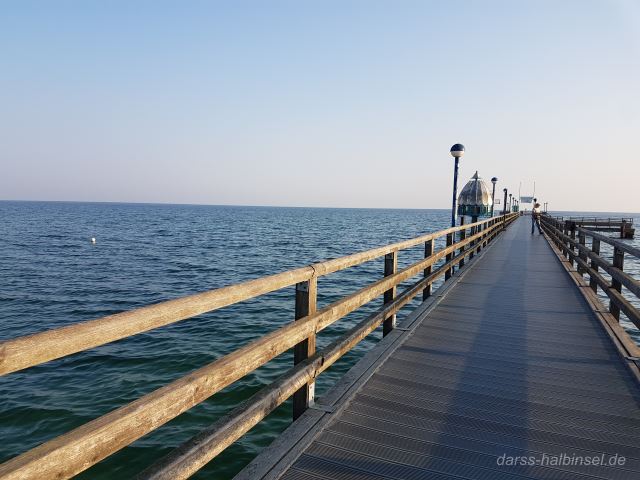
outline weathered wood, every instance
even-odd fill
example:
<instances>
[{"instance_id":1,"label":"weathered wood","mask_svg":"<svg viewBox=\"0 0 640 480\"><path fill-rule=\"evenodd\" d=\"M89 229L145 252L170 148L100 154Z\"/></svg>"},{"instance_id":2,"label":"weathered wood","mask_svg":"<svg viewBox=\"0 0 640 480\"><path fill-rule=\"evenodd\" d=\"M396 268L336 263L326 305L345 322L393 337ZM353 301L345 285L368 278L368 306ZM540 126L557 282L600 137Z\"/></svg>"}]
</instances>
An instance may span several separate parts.
<instances>
[{"instance_id":1,"label":"weathered wood","mask_svg":"<svg viewBox=\"0 0 640 480\"><path fill-rule=\"evenodd\" d=\"M449 247L453 244L453 233L449 233L446 237L446 246ZM454 267L449 267L445 272L445 281L451 278L452 274L452 268ZM454 255L454 251L451 251L451 252L447 254L445 258L447 263L450 262Z\"/></svg>"},{"instance_id":2,"label":"weathered wood","mask_svg":"<svg viewBox=\"0 0 640 480\"><path fill-rule=\"evenodd\" d=\"M601 241L602 242L618 248L622 251L631 255L637 258L640 258L640 249L632 246L628 243L620 241L604 235L602 235L584 228L578 227L577 230L583 232L588 236Z\"/></svg>"},{"instance_id":3,"label":"weathered wood","mask_svg":"<svg viewBox=\"0 0 640 480\"><path fill-rule=\"evenodd\" d=\"M427 240L424 245L424 258L428 258L433 255L434 249L434 244L433 240ZM432 287L431 282L424 287L423 293L423 301L427 299L431 295ZM431 274L432 270L432 266L430 265L424 269L423 274L425 278ZM465 232L463 229L461 232Z\"/></svg>"},{"instance_id":4,"label":"weathered wood","mask_svg":"<svg viewBox=\"0 0 640 480\"><path fill-rule=\"evenodd\" d=\"M67 478L82 471L179 415L262 365L270 360L395 286L420 273L442 258L452 254L461 246L477 240L478 234L455 244L450 245L429 257L378 281L316 312L280 328L209 364L171 383L132 402L6 462L0 466L0 476L3 480L16 479ZM445 266L448 270L457 259Z\"/></svg>"},{"instance_id":5,"label":"weathered wood","mask_svg":"<svg viewBox=\"0 0 640 480\"><path fill-rule=\"evenodd\" d=\"M613 267L621 271L623 270L624 262L624 253L619 247L614 247L613 260ZM618 320L620 315L620 308L619 303L612 300L610 303L609 309L612 315ZM621 293L622 284L618 278L612 278L611 287L619 293Z\"/></svg>"},{"instance_id":6,"label":"weathered wood","mask_svg":"<svg viewBox=\"0 0 640 480\"><path fill-rule=\"evenodd\" d=\"M624 257L624 251L621 247L629 247L623 243L586 230L582 230L578 227L578 231L588 236L593 235L593 242L591 250L584 245L576 241L569 236L556 230L549 233L556 244L570 245L571 250L566 250L571 260L575 260L578 266L578 270L583 271L590 277L589 285L592 290L597 291L597 287L601 288L610 299L609 310L614 319L619 320L620 311L624 312L631 322L640 328L640 311L622 295L621 289L623 285L636 296L640 298L640 282L623 271ZM608 262L599 256L601 239L614 245L614 259L612 264ZM600 267L613 278L610 284L598 271ZM573 248L578 249L578 254L574 253ZM586 262L590 259L590 264Z\"/></svg>"},{"instance_id":7,"label":"weathered wood","mask_svg":"<svg viewBox=\"0 0 640 480\"><path fill-rule=\"evenodd\" d=\"M397 269L397 252L388 253L384 258L384 276L387 277L396 273ZM385 336L391 332L396 326L396 315L394 313L383 321L383 336ZM383 299L384 304L388 304L394 301L396 293L396 288L395 286L384 292Z\"/></svg>"},{"instance_id":8,"label":"weathered wood","mask_svg":"<svg viewBox=\"0 0 640 480\"><path fill-rule=\"evenodd\" d=\"M443 272L443 268L439 269L404 291L391 303L371 315L351 329L344 335L314 355L286 373L273 383L267 386L224 417L173 451L164 458L141 473L137 478L148 480L174 480L187 478L192 475L287 399L293 390L303 382L309 382L328 368L370 333L375 330L385 317L396 312L405 305L423 289L426 283L430 284Z\"/></svg>"},{"instance_id":9,"label":"weathered wood","mask_svg":"<svg viewBox=\"0 0 640 480\"><path fill-rule=\"evenodd\" d=\"M574 222L570 222L569 225L569 229L570 235L572 242L569 243L571 251L575 254L575 248L576 230L576 226ZM574 255L571 255L570 260L571 265L573 266L574 264Z\"/></svg>"},{"instance_id":10,"label":"weathered wood","mask_svg":"<svg viewBox=\"0 0 640 480\"><path fill-rule=\"evenodd\" d=\"M640 281L627 274L621 269L610 263L593 251L593 246L591 251L585 245L581 245L568 237L564 240L571 244L579 251L578 257L586 261L588 258L595 267L592 271L598 272L598 267L601 268L615 280L625 287L635 295L640 298ZM599 252L600 247L599 240L595 239L596 243L596 247ZM571 253L575 257L576 253Z\"/></svg>"},{"instance_id":11,"label":"weathered wood","mask_svg":"<svg viewBox=\"0 0 640 480\"><path fill-rule=\"evenodd\" d=\"M314 277L307 281L296 284L295 311L295 321L315 313L317 308L317 278ZM293 398L293 419L296 420L314 401L315 383L309 382L294 393ZM314 354L316 347L316 337L315 332L306 339L294 346L294 366L302 362Z\"/></svg>"},{"instance_id":12,"label":"weathered wood","mask_svg":"<svg viewBox=\"0 0 640 480\"><path fill-rule=\"evenodd\" d=\"M632 456L638 442L623 428L636 420L638 390L632 378L627 377L615 350L606 340L585 301L565 292L571 285L544 243L530 236L526 223L521 221L516 238L489 252L506 270L470 269L467 280L441 302L436 314L424 321L395 353L399 356L380 363L369 383L360 386L348 408L333 413L305 444L310 446L285 460L292 469L267 478L393 478L440 476L550 478L617 477L630 480L638 477L638 463L618 468L545 466L533 469L499 467L489 463L486 447L487 427L496 435L498 427L502 444L527 456L555 444L558 452L591 450ZM542 282L549 286L543 303L537 302L533 309L525 303L508 301L510 297L499 293L505 283L524 291L531 282ZM502 301L507 314L496 316L493 309L469 308L463 326L451 330L460 318L459 304L474 298L494 307ZM401 450L408 444L418 447L411 456ZM528 375L514 373L514 365L523 366ZM523 248L536 262L522 260ZM544 342L550 331L558 333L552 341ZM527 408L533 403L545 408ZM593 425L599 426L594 436Z\"/></svg>"},{"instance_id":13,"label":"weathered wood","mask_svg":"<svg viewBox=\"0 0 640 480\"><path fill-rule=\"evenodd\" d=\"M581 245L586 248L586 236L583 232L579 232L578 235L578 240L580 244ZM586 261L587 257L587 255L583 249L580 249L578 253L580 258L585 261ZM582 274L586 272L580 267L578 268L578 273Z\"/></svg>"},{"instance_id":14,"label":"weathered wood","mask_svg":"<svg viewBox=\"0 0 640 480\"><path fill-rule=\"evenodd\" d=\"M592 238L592 246L591 250L593 254L598 258L600 254L600 240L596 238ZM598 264L597 259L592 257L590 265L594 272L598 272ZM589 285L592 290L597 294L597 288L598 286L596 281L591 277L590 278ZM583 234L583 232L580 233Z\"/></svg>"},{"instance_id":15,"label":"weathered wood","mask_svg":"<svg viewBox=\"0 0 640 480\"><path fill-rule=\"evenodd\" d=\"M310 266L285 272L199 294L189 296L97 319L10 340L0 343L0 375L9 373L111 342L166 325L286 287L310 279L314 272Z\"/></svg>"},{"instance_id":16,"label":"weathered wood","mask_svg":"<svg viewBox=\"0 0 640 480\"><path fill-rule=\"evenodd\" d=\"M463 229L458 232L459 236L459 241L464 240L466 237L466 229ZM461 216L460 219L460 224L461 226L465 224L465 216ZM463 267L465 262L463 257L460 262L459 265L461 269ZM459 249L459 254L463 254L465 250L465 247L463 247Z\"/></svg>"},{"instance_id":17,"label":"weathered wood","mask_svg":"<svg viewBox=\"0 0 640 480\"><path fill-rule=\"evenodd\" d=\"M330 274L380 257L392 252L412 247L457 231L464 227L452 227L435 233L400 242L304 267L169 301L64 327L0 342L0 376L115 341L253 298L317 277Z\"/></svg>"}]
</instances>

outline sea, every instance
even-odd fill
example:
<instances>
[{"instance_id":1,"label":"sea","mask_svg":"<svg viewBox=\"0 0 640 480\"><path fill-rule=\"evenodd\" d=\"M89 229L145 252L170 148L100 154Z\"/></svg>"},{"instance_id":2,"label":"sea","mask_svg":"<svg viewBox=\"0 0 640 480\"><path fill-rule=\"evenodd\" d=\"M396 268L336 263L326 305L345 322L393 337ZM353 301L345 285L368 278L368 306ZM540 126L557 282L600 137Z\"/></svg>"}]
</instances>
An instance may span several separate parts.
<instances>
[{"instance_id":1,"label":"sea","mask_svg":"<svg viewBox=\"0 0 640 480\"><path fill-rule=\"evenodd\" d=\"M450 210L430 209L345 209L64 202L26 202L0 201L0 341L26 335L228 285L411 238L448 227ZM290 287L229 307L18 372L0 377L0 463L10 458L126 404L294 320L294 288ZM133 476L212 423L293 365L292 355L289 351L197 406L78 476L83 479L125 479ZM219 480L231 478L271 442L291 423L291 405L288 401L193 477ZM379 279L384 272L382 258L319 279L318 300L320 308ZM378 329L318 378L317 395L321 396L382 337ZM378 298L323 331L318 337L319 348L329 343L382 305ZM399 253L400 269L423 257L423 245ZM551 212L555 215L631 216L640 227L640 213ZM640 262L626 257L625 270L640 279ZM418 303L418 298L398 314L399 323ZM622 320L631 335L640 344L639 330ZM625 241L640 248L640 230L635 239Z\"/></svg>"}]
</instances>

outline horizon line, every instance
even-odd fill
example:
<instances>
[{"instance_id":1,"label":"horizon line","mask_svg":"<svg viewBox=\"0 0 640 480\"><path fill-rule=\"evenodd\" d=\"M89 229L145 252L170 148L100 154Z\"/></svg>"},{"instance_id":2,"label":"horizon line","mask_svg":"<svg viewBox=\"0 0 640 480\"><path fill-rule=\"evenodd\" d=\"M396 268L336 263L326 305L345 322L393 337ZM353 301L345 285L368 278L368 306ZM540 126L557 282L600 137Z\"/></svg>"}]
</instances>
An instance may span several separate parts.
<instances>
[{"instance_id":1,"label":"horizon line","mask_svg":"<svg viewBox=\"0 0 640 480\"><path fill-rule=\"evenodd\" d=\"M427 208L405 207L348 207L326 206L283 205L263 205L241 204L230 204L175 202L147 202L125 201L98 201L76 200L50 200L0 199L0 202L31 203L68 203L132 205L183 206L221 207L240 208L284 208L301 209L305 208L312 209L340 209L371 210L440 210L449 211L451 208ZM575 212L598 213L616 213L623 214L640 215L640 212L622 211L577 210L552 210L547 211L554 212Z\"/></svg>"}]
</instances>

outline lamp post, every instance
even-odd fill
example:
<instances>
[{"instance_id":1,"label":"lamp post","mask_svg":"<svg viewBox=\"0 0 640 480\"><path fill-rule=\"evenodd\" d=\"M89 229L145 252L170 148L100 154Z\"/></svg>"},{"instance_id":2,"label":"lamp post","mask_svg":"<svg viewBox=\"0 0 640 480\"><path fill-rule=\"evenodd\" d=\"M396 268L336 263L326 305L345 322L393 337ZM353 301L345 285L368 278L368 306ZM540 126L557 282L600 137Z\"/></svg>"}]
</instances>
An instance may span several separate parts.
<instances>
[{"instance_id":1,"label":"lamp post","mask_svg":"<svg viewBox=\"0 0 640 480\"><path fill-rule=\"evenodd\" d=\"M508 210L510 214L512 210L512 194L509 194L509 208Z\"/></svg>"},{"instance_id":2,"label":"lamp post","mask_svg":"<svg viewBox=\"0 0 640 480\"><path fill-rule=\"evenodd\" d=\"M492 195L491 215L492 218L494 215L495 195L495 190L498 179L497 177L493 177L491 180L492 184L493 184Z\"/></svg>"},{"instance_id":3,"label":"lamp post","mask_svg":"<svg viewBox=\"0 0 640 480\"><path fill-rule=\"evenodd\" d=\"M506 214L507 212L507 195L508 191L507 188L505 188L503 189L504 195L503 212L501 213Z\"/></svg>"},{"instance_id":4,"label":"lamp post","mask_svg":"<svg viewBox=\"0 0 640 480\"><path fill-rule=\"evenodd\" d=\"M459 158L464 154L465 148L462 144L454 144L450 150L450 154L454 157L455 161L454 169L453 188L452 208L451 217L451 226L454 227L456 226L456 214L457 192L457 180L458 174Z\"/></svg>"}]
</instances>

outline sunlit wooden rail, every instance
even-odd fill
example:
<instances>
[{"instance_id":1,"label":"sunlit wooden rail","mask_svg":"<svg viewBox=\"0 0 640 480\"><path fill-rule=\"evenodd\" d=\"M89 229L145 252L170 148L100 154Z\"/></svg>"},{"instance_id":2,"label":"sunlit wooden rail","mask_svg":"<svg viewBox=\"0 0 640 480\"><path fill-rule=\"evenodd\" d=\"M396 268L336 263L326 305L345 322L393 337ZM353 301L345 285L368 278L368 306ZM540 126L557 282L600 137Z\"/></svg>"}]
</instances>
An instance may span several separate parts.
<instances>
[{"instance_id":1,"label":"sunlit wooden rail","mask_svg":"<svg viewBox=\"0 0 640 480\"><path fill-rule=\"evenodd\" d=\"M313 385L316 377L382 323L385 335L394 330L396 312L418 294L428 299L433 281L442 276L449 279L453 268L479 252L519 216L514 213L436 232L405 241L222 288L86 322L0 342L0 374L7 374L186 319L290 286L296 286L295 311L296 320L169 384L63 435L53 439L0 465L0 479L68 478L83 471L220 391L289 349L294 348L295 366L230 413L144 472L142 478L187 478L203 466L291 396L294 395L294 418L299 416L313 401ZM383 278L319 310L316 306L318 278L381 257L385 257ZM384 306L322 350L315 351L315 337L318 332L379 296L384 296ZM399 251L424 244L425 258L401 270L396 269ZM397 285L417 276L422 277L411 286L397 295ZM435 239L446 237L446 247L435 251Z\"/></svg>"},{"instance_id":2,"label":"sunlit wooden rail","mask_svg":"<svg viewBox=\"0 0 640 480\"><path fill-rule=\"evenodd\" d=\"M382 340L341 381L236 476L235 480L448 479L454 480L509 479L549 479L580 480L587 478L637 480L640 476L640 348L622 326L579 272L580 241L561 246L573 239L543 219L545 236L531 233L531 218L519 218L468 267L457 272L441 291L415 309L396 330ZM623 283L622 268L602 261L599 266ZM613 241L627 255L637 252ZM559 244L551 235L561 235ZM561 457L579 461L557 461ZM609 254L603 246L602 259Z\"/></svg>"}]
</instances>

